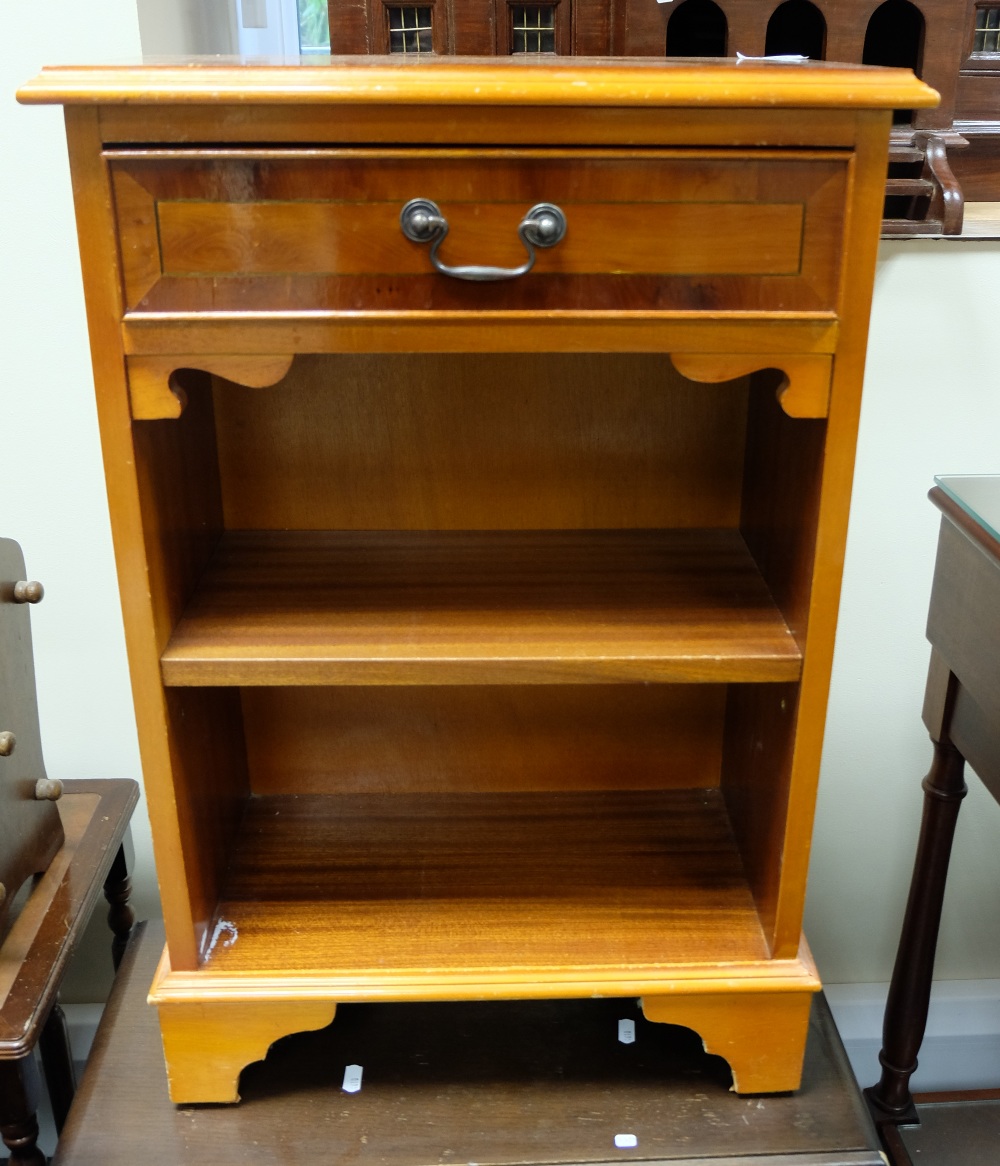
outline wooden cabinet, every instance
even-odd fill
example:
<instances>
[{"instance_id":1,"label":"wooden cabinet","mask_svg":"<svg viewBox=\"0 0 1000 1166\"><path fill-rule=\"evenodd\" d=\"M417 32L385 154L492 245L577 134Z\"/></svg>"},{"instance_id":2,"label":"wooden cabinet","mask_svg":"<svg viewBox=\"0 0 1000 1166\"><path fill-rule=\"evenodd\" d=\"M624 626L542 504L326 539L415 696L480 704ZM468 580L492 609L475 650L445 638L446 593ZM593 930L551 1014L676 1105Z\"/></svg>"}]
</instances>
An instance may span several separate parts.
<instances>
[{"instance_id":1,"label":"wooden cabinet","mask_svg":"<svg viewBox=\"0 0 1000 1166\"><path fill-rule=\"evenodd\" d=\"M318 67L50 69L21 92L22 100L65 102L108 484L168 948L153 987L176 1102L235 1100L239 1070L282 1034L327 1024L342 1001L585 996L641 996L647 1017L695 1028L731 1065L740 1092L796 1088L816 975L800 932L891 110L931 103L935 95L907 73L839 67L601 63L354 62ZM411 198L434 200L450 227L437 256L448 266L517 268L527 258L517 224L534 203L558 204L568 229L520 278L469 282L433 270L428 246L403 237L399 214Z\"/></svg>"}]
</instances>

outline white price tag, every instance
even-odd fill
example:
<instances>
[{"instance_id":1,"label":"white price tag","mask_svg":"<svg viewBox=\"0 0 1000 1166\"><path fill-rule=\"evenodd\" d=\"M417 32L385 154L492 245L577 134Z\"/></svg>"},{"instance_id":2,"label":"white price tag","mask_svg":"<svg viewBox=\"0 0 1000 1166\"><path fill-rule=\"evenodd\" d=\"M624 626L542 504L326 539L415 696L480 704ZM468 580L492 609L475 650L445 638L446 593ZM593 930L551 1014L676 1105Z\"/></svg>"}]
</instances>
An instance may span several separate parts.
<instances>
[{"instance_id":1,"label":"white price tag","mask_svg":"<svg viewBox=\"0 0 1000 1166\"><path fill-rule=\"evenodd\" d=\"M359 1092L361 1088L363 1068L359 1065L347 1065L345 1070L342 1088L344 1092L351 1093Z\"/></svg>"},{"instance_id":2,"label":"white price tag","mask_svg":"<svg viewBox=\"0 0 1000 1166\"><path fill-rule=\"evenodd\" d=\"M635 1020L622 1018L618 1022L618 1039L621 1043L626 1044L634 1043L636 1038L635 1027Z\"/></svg>"},{"instance_id":3,"label":"white price tag","mask_svg":"<svg viewBox=\"0 0 1000 1166\"><path fill-rule=\"evenodd\" d=\"M635 1148L638 1144L638 1140L636 1135L628 1133L620 1133L615 1135L614 1142L616 1148Z\"/></svg>"}]
</instances>

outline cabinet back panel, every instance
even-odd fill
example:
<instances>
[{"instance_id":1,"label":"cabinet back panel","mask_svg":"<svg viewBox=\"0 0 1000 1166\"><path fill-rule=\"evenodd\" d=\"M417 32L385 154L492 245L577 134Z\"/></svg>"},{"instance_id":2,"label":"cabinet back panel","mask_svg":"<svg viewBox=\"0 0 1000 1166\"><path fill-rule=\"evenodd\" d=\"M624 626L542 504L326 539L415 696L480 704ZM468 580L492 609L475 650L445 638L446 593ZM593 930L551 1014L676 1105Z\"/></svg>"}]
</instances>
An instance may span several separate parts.
<instances>
[{"instance_id":1,"label":"cabinet back panel","mask_svg":"<svg viewBox=\"0 0 1000 1166\"><path fill-rule=\"evenodd\" d=\"M216 379L215 404L225 524L228 529L594 529L622 527L736 527L739 519L746 409L746 384L696 385L677 374L664 356L596 354L423 355L301 356L278 386L257 391Z\"/></svg>"},{"instance_id":2,"label":"cabinet back panel","mask_svg":"<svg viewBox=\"0 0 1000 1166\"><path fill-rule=\"evenodd\" d=\"M246 688L242 695L251 785L254 795L321 793L466 793L633 789L706 788L719 785L726 688L721 685L563 686Z\"/></svg>"}]
</instances>

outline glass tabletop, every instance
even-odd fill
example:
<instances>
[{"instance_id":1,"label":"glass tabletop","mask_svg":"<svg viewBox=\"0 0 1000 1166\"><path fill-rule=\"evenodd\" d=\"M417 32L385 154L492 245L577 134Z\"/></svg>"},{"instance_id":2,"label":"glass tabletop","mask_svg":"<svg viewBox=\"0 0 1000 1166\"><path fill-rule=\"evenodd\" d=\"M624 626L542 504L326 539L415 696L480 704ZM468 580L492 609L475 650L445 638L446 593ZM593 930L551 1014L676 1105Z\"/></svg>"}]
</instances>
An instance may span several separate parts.
<instances>
[{"instance_id":1,"label":"glass tabletop","mask_svg":"<svg viewBox=\"0 0 1000 1166\"><path fill-rule=\"evenodd\" d=\"M939 487L976 521L1000 541L1000 474L994 475L950 475L936 476L935 481Z\"/></svg>"}]
</instances>

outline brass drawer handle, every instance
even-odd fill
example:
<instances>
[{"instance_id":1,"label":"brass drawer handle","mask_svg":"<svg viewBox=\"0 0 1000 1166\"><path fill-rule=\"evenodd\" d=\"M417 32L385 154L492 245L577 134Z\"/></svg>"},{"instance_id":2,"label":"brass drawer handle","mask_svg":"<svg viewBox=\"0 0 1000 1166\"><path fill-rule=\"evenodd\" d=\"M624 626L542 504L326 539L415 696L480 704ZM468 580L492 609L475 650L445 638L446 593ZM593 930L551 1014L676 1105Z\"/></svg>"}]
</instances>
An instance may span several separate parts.
<instances>
[{"instance_id":1,"label":"brass drawer handle","mask_svg":"<svg viewBox=\"0 0 1000 1166\"><path fill-rule=\"evenodd\" d=\"M535 263L535 248L550 248L560 242L566 233L566 218L561 209L553 204L538 203L528 211L517 228L517 232L528 254L526 261L516 268L474 265L450 266L440 260L437 253L449 230L449 225L437 204L429 199L411 199L403 208L400 217L401 228L406 238L418 244L431 243L430 258L435 269L445 275L462 280L482 282L512 279L528 273Z\"/></svg>"}]
</instances>

